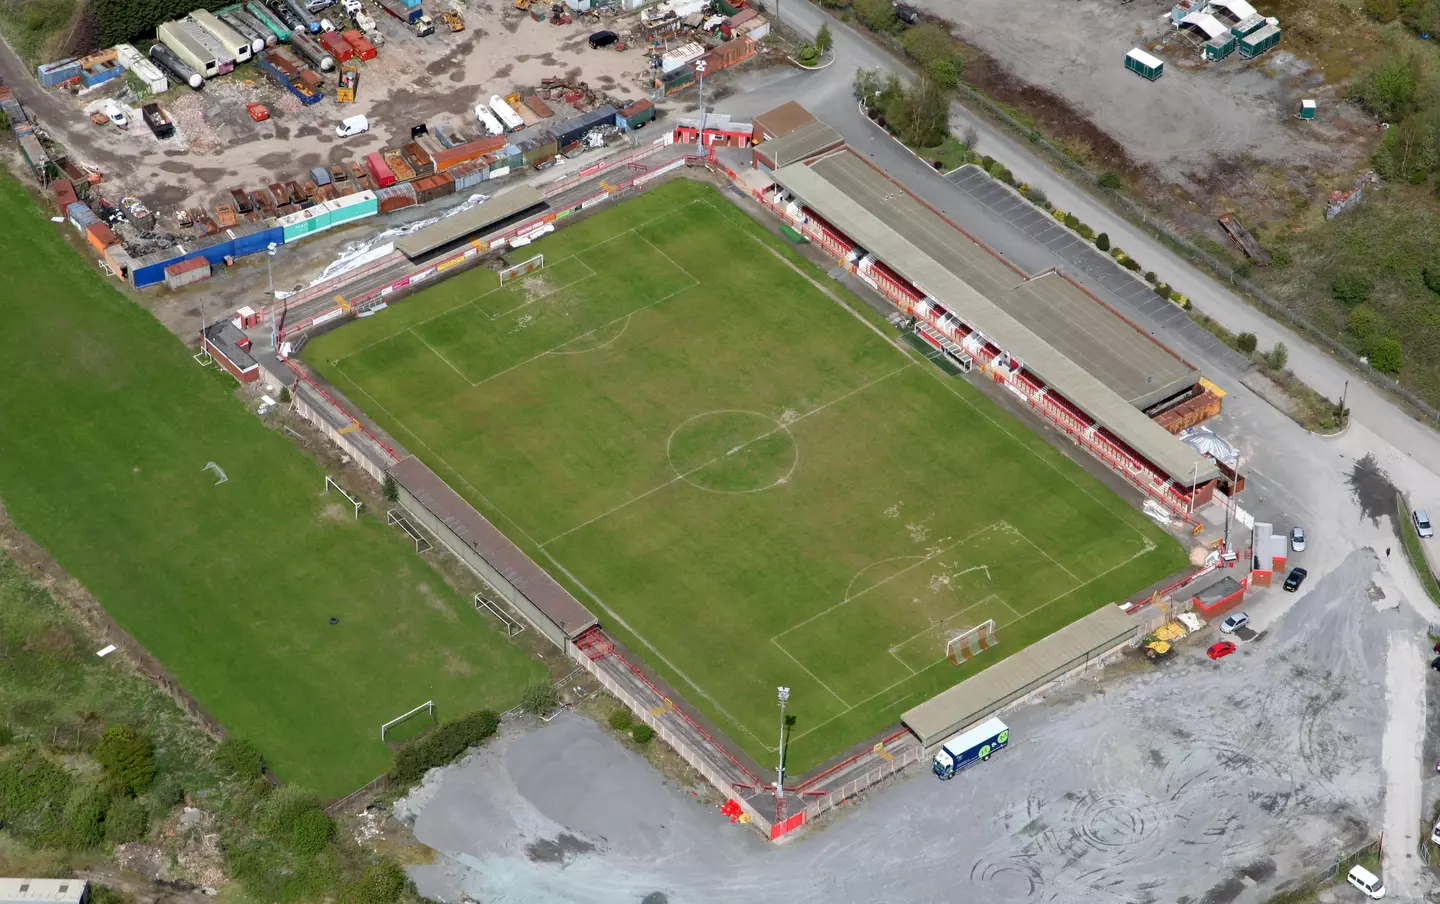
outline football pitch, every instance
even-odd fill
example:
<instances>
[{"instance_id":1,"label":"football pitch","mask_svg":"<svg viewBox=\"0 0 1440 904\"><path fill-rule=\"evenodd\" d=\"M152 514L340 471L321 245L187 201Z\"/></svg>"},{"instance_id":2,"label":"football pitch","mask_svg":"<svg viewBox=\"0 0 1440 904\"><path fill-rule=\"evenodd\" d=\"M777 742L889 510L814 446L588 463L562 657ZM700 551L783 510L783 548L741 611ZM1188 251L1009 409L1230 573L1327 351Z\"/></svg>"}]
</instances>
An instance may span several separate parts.
<instances>
[{"instance_id":1,"label":"football pitch","mask_svg":"<svg viewBox=\"0 0 1440 904\"><path fill-rule=\"evenodd\" d=\"M386 311L313 340L305 356L565 585L612 631L754 758L769 764L778 740L777 686L791 687L788 764L797 774L896 722L900 712L1062 627L1185 566L1181 547L1116 495L971 387L896 344L894 331L857 314L861 303L703 184L678 179L545 237L517 255L544 254L544 268L500 288L495 272L478 270L457 276ZM948 637L993 618L999 644L958 666L945 657Z\"/></svg>"}]
</instances>

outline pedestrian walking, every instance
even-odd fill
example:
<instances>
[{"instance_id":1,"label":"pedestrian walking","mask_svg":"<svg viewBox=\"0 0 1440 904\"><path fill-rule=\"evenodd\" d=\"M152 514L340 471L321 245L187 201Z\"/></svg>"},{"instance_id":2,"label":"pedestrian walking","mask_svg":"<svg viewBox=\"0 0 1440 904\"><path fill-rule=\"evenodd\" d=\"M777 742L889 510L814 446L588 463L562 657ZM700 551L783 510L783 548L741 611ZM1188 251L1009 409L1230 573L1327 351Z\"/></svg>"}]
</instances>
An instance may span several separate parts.
<instances>
[{"instance_id":1,"label":"pedestrian walking","mask_svg":"<svg viewBox=\"0 0 1440 904\"><path fill-rule=\"evenodd\" d=\"M1391 553L1391 548L1387 546L1386 551L1386 557L1389 558Z\"/></svg>"}]
</instances>

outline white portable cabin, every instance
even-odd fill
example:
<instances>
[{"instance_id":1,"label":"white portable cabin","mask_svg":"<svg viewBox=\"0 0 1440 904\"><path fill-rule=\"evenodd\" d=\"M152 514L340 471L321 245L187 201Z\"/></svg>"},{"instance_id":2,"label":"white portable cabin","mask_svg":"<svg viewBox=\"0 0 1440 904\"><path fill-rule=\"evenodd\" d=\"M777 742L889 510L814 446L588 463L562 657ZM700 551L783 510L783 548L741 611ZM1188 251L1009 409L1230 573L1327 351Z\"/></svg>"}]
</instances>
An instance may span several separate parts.
<instances>
[{"instance_id":1,"label":"white portable cabin","mask_svg":"<svg viewBox=\"0 0 1440 904\"><path fill-rule=\"evenodd\" d=\"M195 41L205 48L217 60L217 74L222 75L232 72L235 65L234 55L226 49L216 37L205 29L200 23L191 16L187 16L177 24Z\"/></svg>"},{"instance_id":2,"label":"white portable cabin","mask_svg":"<svg viewBox=\"0 0 1440 904\"><path fill-rule=\"evenodd\" d=\"M499 95L493 95L489 101L489 107L502 124L510 131L518 131L524 128L524 123L520 116Z\"/></svg>"},{"instance_id":3,"label":"white portable cabin","mask_svg":"<svg viewBox=\"0 0 1440 904\"><path fill-rule=\"evenodd\" d=\"M157 37L180 60L205 78L212 78L219 74L219 61L209 48L195 39L183 25L176 21L166 21L157 26Z\"/></svg>"},{"instance_id":4,"label":"white portable cabin","mask_svg":"<svg viewBox=\"0 0 1440 904\"><path fill-rule=\"evenodd\" d=\"M116 46L117 59L121 66L130 71L138 78L146 84L147 90L154 94L164 93L169 88L169 80L163 70L152 62L131 45L122 43Z\"/></svg>"},{"instance_id":5,"label":"white portable cabin","mask_svg":"<svg viewBox=\"0 0 1440 904\"><path fill-rule=\"evenodd\" d=\"M247 62L252 56L254 49L251 41L221 21L212 13L204 9L195 9L190 16L206 31L210 33L233 58L237 64Z\"/></svg>"},{"instance_id":6,"label":"white portable cabin","mask_svg":"<svg viewBox=\"0 0 1440 904\"><path fill-rule=\"evenodd\" d=\"M485 104L479 104L474 108L477 119L485 128L488 134L492 136L501 136L506 131L489 107Z\"/></svg>"}]
</instances>

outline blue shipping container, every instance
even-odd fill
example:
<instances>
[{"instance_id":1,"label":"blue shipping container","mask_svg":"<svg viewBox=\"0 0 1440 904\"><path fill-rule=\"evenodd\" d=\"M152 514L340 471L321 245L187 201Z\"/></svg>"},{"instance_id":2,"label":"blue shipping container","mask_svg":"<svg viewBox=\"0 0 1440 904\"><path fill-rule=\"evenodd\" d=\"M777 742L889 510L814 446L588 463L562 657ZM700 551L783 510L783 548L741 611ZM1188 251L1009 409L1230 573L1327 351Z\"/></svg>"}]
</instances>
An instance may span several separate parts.
<instances>
[{"instance_id":1,"label":"blue shipping container","mask_svg":"<svg viewBox=\"0 0 1440 904\"><path fill-rule=\"evenodd\" d=\"M108 66L104 65L95 69L82 70L81 75L82 84L87 87L91 87L102 84L123 74L124 68L112 62Z\"/></svg>"},{"instance_id":2,"label":"blue shipping container","mask_svg":"<svg viewBox=\"0 0 1440 904\"><path fill-rule=\"evenodd\" d=\"M234 253L237 257L258 253L264 253L272 242L279 245L284 243L284 230L271 219L259 224L255 231L248 234L239 234L234 230L230 231L233 236Z\"/></svg>"},{"instance_id":3,"label":"blue shipping container","mask_svg":"<svg viewBox=\"0 0 1440 904\"><path fill-rule=\"evenodd\" d=\"M77 57L42 65L37 67L37 76L42 85L49 87L55 87L81 74L81 68Z\"/></svg>"},{"instance_id":4,"label":"blue shipping container","mask_svg":"<svg viewBox=\"0 0 1440 904\"><path fill-rule=\"evenodd\" d=\"M165 268L197 257L204 257L215 267L225 266L225 257L234 257L234 241L225 234L213 238L214 244L203 247L196 247L179 253L179 246L175 249L178 253L174 256L136 268L133 272L134 284L138 288L163 282Z\"/></svg>"}]
</instances>

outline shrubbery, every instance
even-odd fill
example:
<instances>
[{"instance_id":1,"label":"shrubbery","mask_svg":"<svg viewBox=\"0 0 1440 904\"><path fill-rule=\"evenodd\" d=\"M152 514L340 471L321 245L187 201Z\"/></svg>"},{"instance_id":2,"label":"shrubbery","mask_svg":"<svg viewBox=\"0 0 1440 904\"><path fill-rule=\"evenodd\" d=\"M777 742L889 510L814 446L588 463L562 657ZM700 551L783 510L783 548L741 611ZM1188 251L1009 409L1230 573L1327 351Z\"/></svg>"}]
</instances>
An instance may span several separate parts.
<instances>
[{"instance_id":1,"label":"shrubbery","mask_svg":"<svg viewBox=\"0 0 1440 904\"><path fill-rule=\"evenodd\" d=\"M92 754L101 765L104 771L106 781L115 791L131 794L141 793L149 788L155 777L154 746L150 739L129 725L117 725L106 729L101 735Z\"/></svg>"},{"instance_id":2,"label":"shrubbery","mask_svg":"<svg viewBox=\"0 0 1440 904\"><path fill-rule=\"evenodd\" d=\"M407 743L397 751L394 763L388 777L391 782L403 786L410 785L422 778L429 769L446 765L470 748L478 745L492 736L498 728L500 718L492 711L482 710L443 724L424 736Z\"/></svg>"},{"instance_id":3,"label":"shrubbery","mask_svg":"<svg viewBox=\"0 0 1440 904\"><path fill-rule=\"evenodd\" d=\"M226 774L247 782L262 775L265 770L264 759L258 748L246 740L234 737L228 737L217 745L212 755L217 766ZM386 479L393 480L388 474Z\"/></svg>"},{"instance_id":4,"label":"shrubbery","mask_svg":"<svg viewBox=\"0 0 1440 904\"><path fill-rule=\"evenodd\" d=\"M607 720L610 727L616 731L621 732L625 732L629 731L633 724L633 717L630 711L624 708L613 711Z\"/></svg>"},{"instance_id":5,"label":"shrubbery","mask_svg":"<svg viewBox=\"0 0 1440 904\"><path fill-rule=\"evenodd\" d=\"M631 729L631 734L636 743L642 745L648 744L653 738L655 733L653 728L646 724L637 724Z\"/></svg>"}]
</instances>

